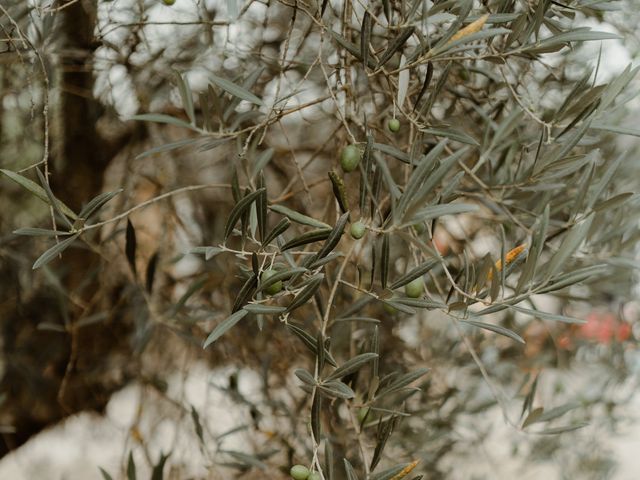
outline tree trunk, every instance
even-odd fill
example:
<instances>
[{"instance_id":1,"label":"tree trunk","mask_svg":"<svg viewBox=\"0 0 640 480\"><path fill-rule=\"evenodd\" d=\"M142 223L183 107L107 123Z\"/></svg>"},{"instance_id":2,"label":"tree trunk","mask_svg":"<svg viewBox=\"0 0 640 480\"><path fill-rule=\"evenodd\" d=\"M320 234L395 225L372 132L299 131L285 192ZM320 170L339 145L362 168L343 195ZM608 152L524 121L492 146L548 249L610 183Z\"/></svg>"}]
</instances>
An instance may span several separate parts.
<instances>
[{"instance_id":1,"label":"tree trunk","mask_svg":"<svg viewBox=\"0 0 640 480\"><path fill-rule=\"evenodd\" d=\"M121 387L128 378L122 365L128 357L130 323L123 320L121 314L108 306L118 303L120 288L107 292L98 283L101 266L100 257L88 249L69 248L61 261L53 265L68 295L64 297L44 287L27 295L17 296L16 309L3 320L4 357L7 363L0 390L7 395L0 416L0 425L12 425L16 432L3 434L4 442L0 442L0 458L43 429L76 412L87 409L102 410L106 405L112 392ZM101 191L104 173L113 154L113 147L102 140L97 127L103 109L94 96L93 56L96 45L94 38L97 1L79 0L58 12L60 20L60 73L56 79L60 94L52 121L54 144L51 183L55 195L76 211ZM107 320L79 328L77 321L102 310L110 310ZM37 327L44 322L66 326L66 332L50 332ZM120 352L120 362L113 362L114 351ZM9 270L23 268L17 264L8 266Z\"/></svg>"}]
</instances>

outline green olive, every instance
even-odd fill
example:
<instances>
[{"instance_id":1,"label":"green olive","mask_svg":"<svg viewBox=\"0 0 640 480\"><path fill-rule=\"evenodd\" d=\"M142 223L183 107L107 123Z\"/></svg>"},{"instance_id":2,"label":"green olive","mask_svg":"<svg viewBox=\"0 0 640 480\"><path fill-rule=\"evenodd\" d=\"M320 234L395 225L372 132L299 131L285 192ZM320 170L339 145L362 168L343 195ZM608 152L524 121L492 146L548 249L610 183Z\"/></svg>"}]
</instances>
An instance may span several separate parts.
<instances>
[{"instance_id":1,"label":"green olive","mask_svg":"<svg viewBox=\"0 0 640 480\"><path fill-rule=\"evenodd\" d=\"M166 5L170 6L174 4L176 0L163 0L163 3Z\"/></svg>"},{"instance_id":2,"label":"green olive","mask_svg":"<svg viewBox=\"0 0 640 480\"><path fill-rule=\"evenodd\" d=\"M413 225L414 231L415 229L416 234L420 235L425 232L426 228L425 224L423 223L417 223Z\"/></svg>"},{"instance_id":3,"label":"green olive","mask_svg":"<svg viewBox=\"0 0 640 480\"><path fill-rule=\"evenodd\" d=\"M405 293L408 297L413 298L417 298L421 297L424 291L425 286L422 277L420 277L413 280L405 285Z\"/></svg>"},{"instance_id":4,"label":"green olive","mask_svg":"<svg viewBox=\"0 0 640 480\"><path fill-rule=\"evenodd\" d=\"M383 303L383 307L386 312L390 314L394 314L397 313L398 310L396 308L391 305L387 303Z\"/></svg>"},{"instance_id":5,"label":"green olive","mask_svg":"<svg viewBox=\"0 0 640 480\"><path fill-rule=\"evenodd\" d=\"M283 284L281 280L279 280L265 289L264 291L269 295L274 295L280 292L283 288ZM273 276L278 273L277 271L272 269L267 270L263 271L260 278L263 283Z\"/></svg>"},{"instance_id":6,"label":"green olive","mask_svg":"<svg viewBox=\"0 0 640 480\"><path fill-rule=\"evenodd\" d=\"M369 407L362 407L358 410L357 417L359 422L362 423L365 419L369 413Z\"/></svg>"},{"instance_id":7,"label":"green olive","mask_svg":"<svg viewBox=\"0 0 640 480\"><path fill-rule=\"evenodd\" d=\"M294 465L290 470L290 474L293 479L296 480L306 480L308 479L310 475L310 471L309 470L306 466L300 465Z\"/></svg>"},{"instance_id":8,"label":"green olive","mask_svg":"<svg viewBox=\"0 0 640 480\"><path fill-rule=\"evenodd\" d=\"M341 153L340 163L343 171L348 172L352 172L357 168L361 158L361 153L356 145L349 145L344 147Z\"/></svg>"},{"instance_id":9,"label":"green olive","mask_svg":"<svg viewBox=\"0 0 640 480\"><path fill-rule=\"evenodd\" d=\"M309 476L308 478L307 476L307 480L321 480L321 477L319 473L317 472L311 472Z\"/></svg>"},{"instance_id":10,"label":"green olive","mask_svg":"<svg viewBox=\"0 0 640 480\"><path fill-rule=\"evenodd\" d=\"M364 235L366 232L366 227L362 222L358 221L352 224L350 230L351 236L355 239L361 239Z\"/></svg>"},{"instance_id":11,"label":"green olive","mask_svg":"<svg viewBox=\"0 0 640 480\"><path fill-rule=\"evenodd\" d=\"M389 120L387 125L389 130L394 133L398 132L400 129L401 124L399 120L395 118L393 118Z\"/></svg>"}]
</instances>

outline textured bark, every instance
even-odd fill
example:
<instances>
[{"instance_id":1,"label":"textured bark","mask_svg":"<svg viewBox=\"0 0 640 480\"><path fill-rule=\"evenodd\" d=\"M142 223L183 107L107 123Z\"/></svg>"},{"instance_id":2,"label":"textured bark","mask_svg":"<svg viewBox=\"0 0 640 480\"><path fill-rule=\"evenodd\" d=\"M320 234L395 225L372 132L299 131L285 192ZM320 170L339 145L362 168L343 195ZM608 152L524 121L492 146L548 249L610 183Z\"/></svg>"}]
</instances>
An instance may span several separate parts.
<instances>
[{"instance_id":1,"label":"textured bark","mask_svg":"<svg viewBox=\"0 0 640 480\"><path fill-rule=\"evenodd\" d=\"M101 107L93 95L94 77L92 69L94 44L93 37L96 3L92 2L80 1L63 10L61 30L64 38L62 47L60 85L60 115L62 135L57 154L55 174L53 178L57 195L73 209L78 209L101 189L103 173L108 163L104 146L97 129L97 124L101 114Z\"/></svg>"}]
</instances>

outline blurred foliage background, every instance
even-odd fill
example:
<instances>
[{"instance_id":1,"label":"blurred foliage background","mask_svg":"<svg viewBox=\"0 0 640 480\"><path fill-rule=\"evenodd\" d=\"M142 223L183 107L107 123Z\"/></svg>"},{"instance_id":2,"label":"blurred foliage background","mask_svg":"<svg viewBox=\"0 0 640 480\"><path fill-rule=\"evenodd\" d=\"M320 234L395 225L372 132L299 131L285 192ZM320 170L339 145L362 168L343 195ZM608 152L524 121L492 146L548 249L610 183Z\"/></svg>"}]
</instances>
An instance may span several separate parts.
<instances>
[{"instance_id":1,"label":"blurred foliage background","mask_svg":"<svg viewBox=\"0 0 640 480\"><path fill-rule=\"evenodd\" d=\"M5 1L0 6L0 346L0 455L7 456L41 431L85 410L106 414L112 397L128 385L137 386L136 409L110 465L85 457L95 478L132 478L132 471L161 478L286 478L291 464L304 464L325 478L510 478L513 471L527 471L528 478L616 478L616 456L605 443L634 420L627 406L635 397L638 375L638 142L637 16L635 0L472 0L352 2L199 0ZM284 277L284 289L272 296L260 291L263 270L293 271ZM353 173L340 164L344 146L355 144L360 162ZM404 289L411 277L424 279L417 296ZM359 241L348 232L357 220L367 227ZM191 382L202 384L194 398Z\"/></svg>"}]
</instances>

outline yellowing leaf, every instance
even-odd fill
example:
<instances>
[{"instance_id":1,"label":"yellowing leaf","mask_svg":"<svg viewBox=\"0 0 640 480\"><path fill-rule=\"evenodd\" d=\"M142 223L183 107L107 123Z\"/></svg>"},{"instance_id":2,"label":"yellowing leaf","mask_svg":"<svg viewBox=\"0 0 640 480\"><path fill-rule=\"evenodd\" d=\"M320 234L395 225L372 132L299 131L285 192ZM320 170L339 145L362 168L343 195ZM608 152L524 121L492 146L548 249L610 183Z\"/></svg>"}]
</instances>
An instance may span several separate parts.
<instances>
[{"instance_id":1,"label":"yellowing leaf","mask_svg":"<svg viewBox=\"0 0 640 480\"><path fill-rule=\"evenodd\" d=\"M476 20L460 30L455 34L451 38L447 43L448 44L452 43L465 37L475 33L481 30L484 25L489 17L489 14L486 14Z\"/></svg>"},{"instance_id":2,"label":"yellowing leaf","mask_svg":"<svg viewBox=\"0 0 640 480\"><path fill-rule=\"evenodd\" d=\"M409 474L417 465L419 462L419 460L416 460L412 462L399 473L392 478L391 480L399 480L403 478Z\"/></svg>"},{"instance_id":3,"label":"yellowing leaf","mask_svg":"<svg viewBox=\"0 0 640 480\"><path fill-rule=\"evenodd\" d=\"M521 244L508 252L505 256L505 262L507 267L517 261L521 260L527 255L528 251L528 244ZM495 262L495 266L497 271L502 271L502 263L500 259ZM492 281L492 275L493 271L490 270L487 277L488 281Z\"/></svg>"}]
</instances>

